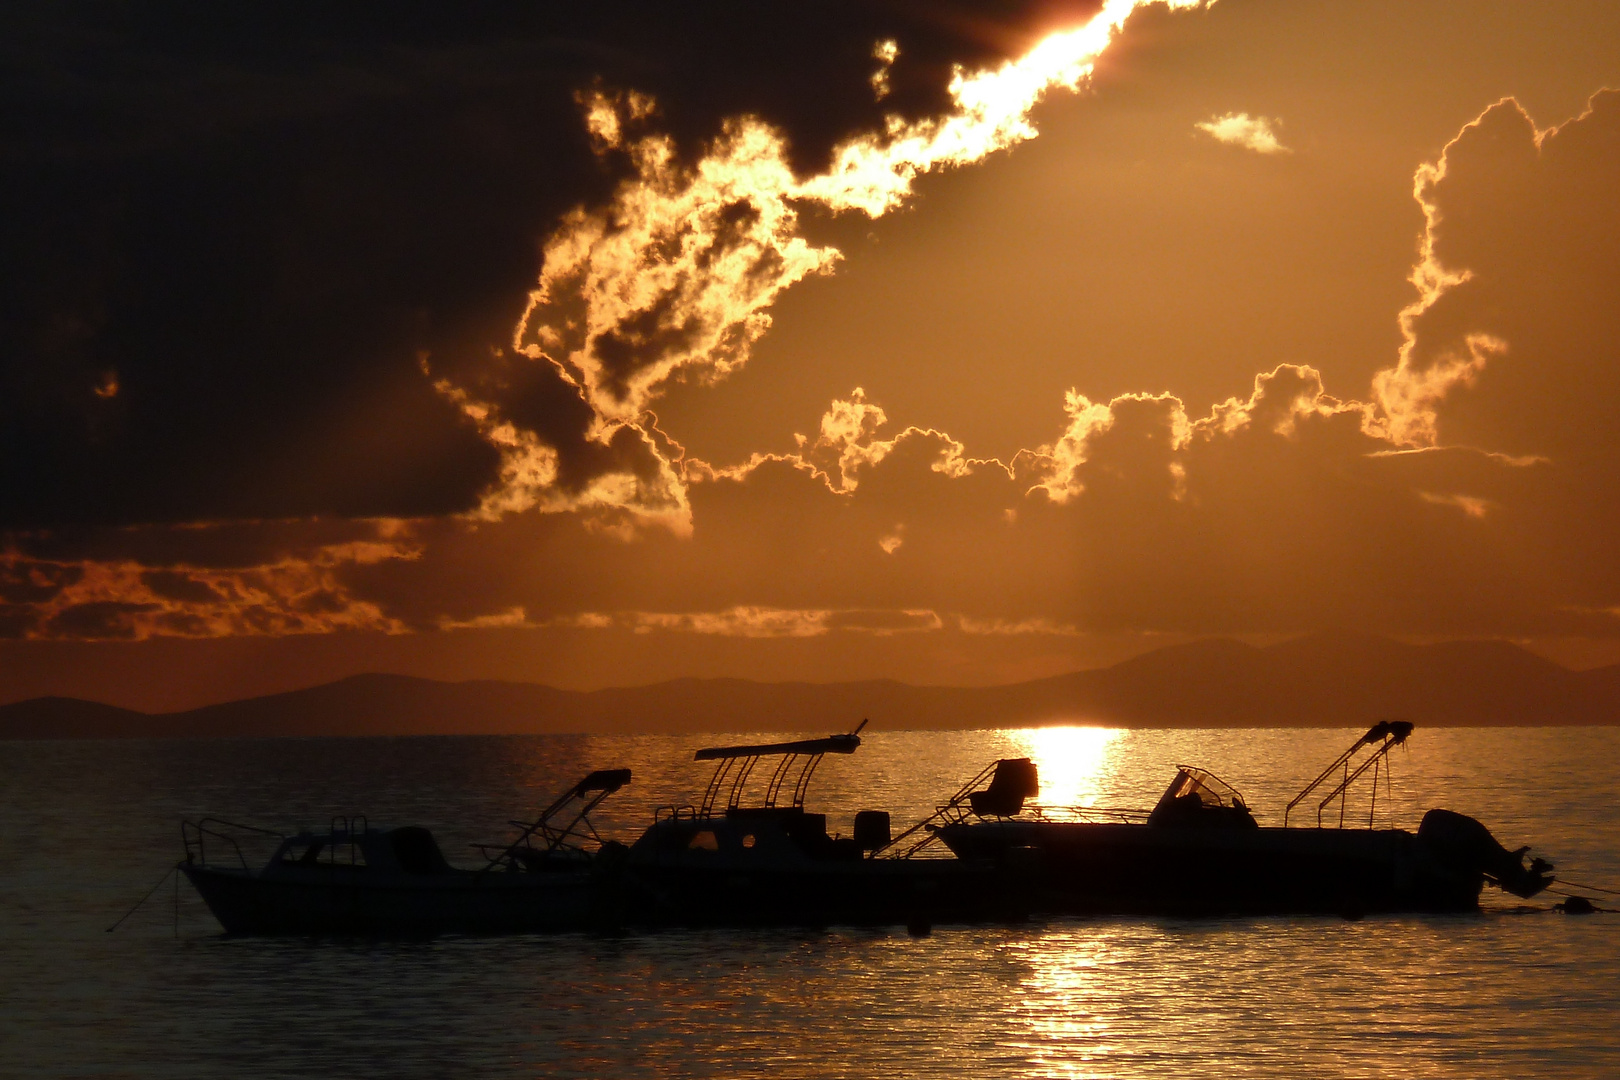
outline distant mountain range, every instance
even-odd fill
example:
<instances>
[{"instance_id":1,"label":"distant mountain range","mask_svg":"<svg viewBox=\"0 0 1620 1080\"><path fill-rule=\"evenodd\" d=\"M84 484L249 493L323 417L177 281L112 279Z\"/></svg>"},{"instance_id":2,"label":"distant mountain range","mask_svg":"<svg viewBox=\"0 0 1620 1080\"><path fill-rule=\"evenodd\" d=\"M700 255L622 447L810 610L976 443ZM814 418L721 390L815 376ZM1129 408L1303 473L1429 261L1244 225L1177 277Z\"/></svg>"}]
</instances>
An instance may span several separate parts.
<instances>
[{"instance_id":1,"label":"distant mountain range","mask_svg":"<svg viewBox=\"0 0 1620 1080\"><path fill-rule=\"evenodd\" d=\"M770 731L847 730L863 717L886 729L952 729L1078 723L1156 727L1360 726L1385 717L1403 717L1425 725L1563 725L1620 723L1620 664L1575 673L1510 643L1484 640L1413 646L1369 635L1318 634L1262 648L1218 638L1160 649L1109 667L1009 685L980 688L913 686L890 680L835 683L766 683L737 679L681 679L637 687L572 692L538 684L494 681L445 682L399 675L363 674L316 687L155 715L74 698L46 697L0 706L0 738L62 738Z\"/></svg>"}]
</instances>

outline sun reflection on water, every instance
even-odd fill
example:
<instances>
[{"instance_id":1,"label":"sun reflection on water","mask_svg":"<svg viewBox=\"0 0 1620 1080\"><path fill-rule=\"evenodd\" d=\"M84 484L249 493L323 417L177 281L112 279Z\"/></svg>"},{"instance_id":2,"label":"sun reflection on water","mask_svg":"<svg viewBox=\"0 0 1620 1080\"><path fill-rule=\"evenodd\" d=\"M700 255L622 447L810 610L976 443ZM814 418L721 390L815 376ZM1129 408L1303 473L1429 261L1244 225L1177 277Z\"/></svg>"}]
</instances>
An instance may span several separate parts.
<instances>
[{"instance_id":1,"label":"sun reflection on water","mask_svg":"<svg viewBox=\"0 0 1620 1080\"><path fill-rule=\"evenodd\" d=\"M1123 729L1075 726L1062 726L1025 729L1009 733L1013 744L1036 763L1040 785L1039 804L1048 807L1093 807L1110 788L1109 781L1115 770L1114 752L1125 733Z\"/></svg>"},{"instance_id":2,"label":"sun reflection on water","mask_svg":"<svg viewBox=\"0 0 1620 1080\"><path fill-rule=\"evenodd\" d=\"M1108 955L1107 943L1099 938L1058 932L1050 943L1012 942L1005 948L1029 966L1023 985L1023 1000L1014 1008L1022 1033L1010 1039L1042 1077L1084 1080L1109 1075L1106 1069L1114 1036L1102 997L1111 978L1102 968L1116 961Z\"/></svg>"}]
</instances>

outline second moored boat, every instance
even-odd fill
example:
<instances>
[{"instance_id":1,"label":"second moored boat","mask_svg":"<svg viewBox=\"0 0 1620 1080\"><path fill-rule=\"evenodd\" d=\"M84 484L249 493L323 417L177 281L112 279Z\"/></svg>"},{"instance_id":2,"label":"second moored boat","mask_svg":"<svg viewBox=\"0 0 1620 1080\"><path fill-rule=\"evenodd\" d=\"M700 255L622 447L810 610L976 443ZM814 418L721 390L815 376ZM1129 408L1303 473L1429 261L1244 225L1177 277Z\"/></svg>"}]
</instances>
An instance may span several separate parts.
<instances>
[{"instance_id":1,"label":"second moored boat","mask_svg":"<svg viewBox=\"0 0 1620 1080\"><path fill-rule=\"evenodd\" d=\"M1373 726L1289 803L1282 826L1260 827L1240 793L1206 770L1183 765L1152 809L1024 809L1039 789L1034 767L1027 759L1003 759L984 771L915 831L917 838L900 853L909 857L936 839L959 858L990 861L1019 875L1031 889L1030 906L1041 913L1175 915L1338 914L1352 916L1376 912L1454 912L1475 910L1487 882L1521 899L1534 896L1552 882L1551 864L1539 859L1525 865L1526 848L1508 852L1476 819L1445 809L1429 810L1416 831L1371 828L1343 826L1344 801L1351 788L1370 773L1373 798L1390 749L1403 744L1413 729L1407 721L1386 721ZM1332 785L1318 803L1316 826L1288 826L1288 814L1326 785ZM1339 801L1339 825L1321 826L1322 812Z\"/></svg>"}]
</instances>

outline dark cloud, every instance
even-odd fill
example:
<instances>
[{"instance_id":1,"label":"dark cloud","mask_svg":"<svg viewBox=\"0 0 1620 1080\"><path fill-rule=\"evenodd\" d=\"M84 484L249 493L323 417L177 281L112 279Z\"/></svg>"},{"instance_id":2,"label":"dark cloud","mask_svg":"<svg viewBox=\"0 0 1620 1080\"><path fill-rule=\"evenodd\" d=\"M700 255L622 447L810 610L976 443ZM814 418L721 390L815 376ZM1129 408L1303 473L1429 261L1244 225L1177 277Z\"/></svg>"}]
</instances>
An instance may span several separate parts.
<instances>
[{"instance_id":1,"label":"dark cloud","mask_svg":"<svg viewBox=\"0 0 1620 1080\"><path fill-rule=\"evenodd\" d=\"M302 549L262 564L221 569L171 562L165 569L153 569L128 559L64 562L26 555L14 549L0 553L0 637L42 640L143 640L153 637L287 636L353 630L399 632L409 628L384 614L375 602L356 593L349 579L353 571L370 563L416 557L417 550L405 543L371 540Z\"/></svg>"},{"instance_id":2,"label":"dark cloud","mask_svg":"<svg viewBox=\"0 0 1620 1080\"><path fill-rule=\"evenodd\" d=\"M647 408L667 378L721 378L765 329L774 295L837 256L803 240L794 207L863 208L858 187L809 198L801 186L842 136L876 127L883 109L934 116L951 58L979 64L1023 46L1049 10L1039 5L684 5L418 7L254 7L245 30L209 7L29 9L4 49L22 81L20 138L0 152L25 197L4 218L7 265L24 283L2 301L0 635L56 639L404 632L477 627L567 627L759 637L871 634L1284 633L1345 626L1401 634L1614 634L1620 582L1610 549L1620 502L1610 404L1617 396L1620 94L1599 94L1586 116L1544 133L1511 101L1490 108L1418 176L1428 226L1401 358L1365 403L1330 395L1314 368L1283 363L1202 416L1171 394L1124 394L1102 403L1071 391L1053 440L1004 462L978 459L946 431L894 425L860 390L833 404L812 434L731 465L692 461ZM873 40L900 41L883 104L873 94ZM536 300L520 342L512 334L537 279L557 292ZM984 364L984 383L1008 377L999 356ZM694 161L717 168L695 194Z\"/></svg>"},{"instance_id":3,"label":"dark cloud","mask_svg":"<svg viewBox=\"0 0 1620 1080\"><path fill-rule=\"evenodd\" d=\"M575 627L757 638L956 630L966 634L1273 633L1349 627L1407 634L1602 634L1613 630L1585 565L1547 560L1535 519L1564 508L1549 498L1550 465L1462 447L1399 451L1382 433L1370 408L1326 395L1314 370L1285 366L1257 378L1252 391L1194 420L1171 395L1128 395L1102 405L1071 396L1068 428L1010 468L965 457L962 446L940 432L912 427L889 434L882 410L862 396L833 405L816 440L729 470L690 464L691 534L635 527L623 509L400 523L280 523L273 545L247 527L130 530L130 534L190 534L188 551L169 551L163 570L116 558L117 545L35 537L32 551L0 562L8 636L116 638L327 633L347 629L394 632L486 627Z\"/></svg>"},{"instance_id":4,"label":"dark cloud","mask_svg":"<svg viewBox=\"0 0 1620 1080\"><path fill-rule=\"evenodd\" d=\"M940 105L951 62L979 63L1025 46L1045 27L1095 9L1087 0L767 4L740 1L547 3L113 3L10 4L0 16L0 61L7 87L0 173L8 196L0 220L0 527L336 515L428 515L472 509L499 474L499 454L420 373L419 356L446 368L505 344L539 268L539 245L569 206L600 202L623 165L593 155L575 96L594 85L653 94L682 154L697 154L727 117L753 112L786 132L795 165L817 168L837 139L880 122L883 111L925 116ZM872 93L873 45L882 36L902 42L881 110Z\"/></svg>"}]
</instances>

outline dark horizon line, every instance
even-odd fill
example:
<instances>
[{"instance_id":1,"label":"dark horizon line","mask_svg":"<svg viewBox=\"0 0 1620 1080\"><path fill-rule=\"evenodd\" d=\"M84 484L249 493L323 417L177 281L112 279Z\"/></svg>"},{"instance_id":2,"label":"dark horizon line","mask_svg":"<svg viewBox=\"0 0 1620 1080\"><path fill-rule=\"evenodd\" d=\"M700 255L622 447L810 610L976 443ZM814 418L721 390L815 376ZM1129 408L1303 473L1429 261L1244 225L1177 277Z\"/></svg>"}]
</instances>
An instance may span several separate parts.
<instances>
[{"instance_id":1,"label":"dark horizon line","mask_svg":"<svg viewBox=\"0 0 1620 1080\"><path fill-rule=\"evenodd\" d=\"M562 694L582 696L654 689L689 683L736 684L765 687L811 686L820 688L889 685L918 690L993 691L1036 685L1094 672L1108 671L1160 654L1222 643L1260 653L1314 640L1362 641L1420 650L1459 644L1502 644L1571 675L1620 667L1620 663L1602 664L1587 668L1571 668L1503 636L1457 637L1417 644L1384 634L1339 629L1308 631L1264 645L1252 645L1233 635L1211 635L1148 649L1111 663L1076 668L1055 674L995 683L917 683L887 676L859 679L760 679L731 675L681 675L645 682L619 683L582 689L564 687L538 680L495 677L450 679L385 670L358 671L337 678L264 693L227 698L181 709L149 711L75 695L50 694L0 701L0 709L40 702L57 701L83 703L150 718L175 717L247 702L277 698L368 679L412 680L444 686L482 685L543 688ZM1255 724L1258 729L1279 725Z\"/></svg>"},{"instance_id":2,"label":"dark horizon line","mask_svg":"<svg viewBox=\"0 0 1620 1080\"><path fill-rule=\"evenodd\" d=\"M46 697L0 706L0 738L395 736L426 734L680 734L846 730L864 717L886 730L967 730L1023 728L1069 724L1150 729L1352 728L1395 717L1426 727L1579 726L1613 724L1620 715L1620 664L1574 672L1517 644L1497 639L1408 644L1389 638L1329 631L1257 647L1221 637L1167 645L1105 667L996 686L965 687L917 686L890 679L836 683L766 682L735 678L684 678L639 686L582 691L504 680L447 681L385 673L358 674L315 686L164 713L150 713L68 697Z\"/></svg>"}]
</instances>

